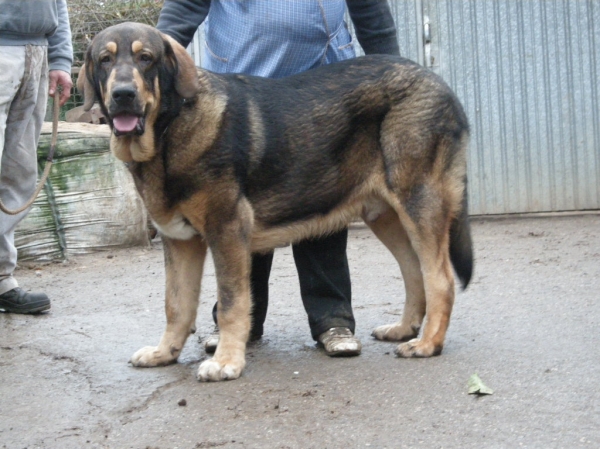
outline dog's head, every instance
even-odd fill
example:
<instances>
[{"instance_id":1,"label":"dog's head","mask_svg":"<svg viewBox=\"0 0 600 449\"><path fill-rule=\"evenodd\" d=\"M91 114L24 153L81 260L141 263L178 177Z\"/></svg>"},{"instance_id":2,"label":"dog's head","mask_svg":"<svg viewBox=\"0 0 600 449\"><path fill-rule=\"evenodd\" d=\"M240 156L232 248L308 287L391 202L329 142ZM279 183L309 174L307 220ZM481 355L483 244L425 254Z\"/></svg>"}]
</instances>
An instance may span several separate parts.
<instances>
[{"instance_id":1,"label":"dog's head","mask_svg":"<svg viewBox=\"0 0 600 449\"><path fill-rule=\"evenodd\" d=\"M160 118L174 116L179 110L184 99L194 98L199 89L197 72L193 61L183 47L170 37L147 25L129 22L109 27L96 35L87 51L84 64L77 80L78 90L84 94L84 109L89 110L97 100L112 129L111 147L116 156L122 160L143 162L151 159L155 156L154 127Z\"/></svg>"}]
</instances>

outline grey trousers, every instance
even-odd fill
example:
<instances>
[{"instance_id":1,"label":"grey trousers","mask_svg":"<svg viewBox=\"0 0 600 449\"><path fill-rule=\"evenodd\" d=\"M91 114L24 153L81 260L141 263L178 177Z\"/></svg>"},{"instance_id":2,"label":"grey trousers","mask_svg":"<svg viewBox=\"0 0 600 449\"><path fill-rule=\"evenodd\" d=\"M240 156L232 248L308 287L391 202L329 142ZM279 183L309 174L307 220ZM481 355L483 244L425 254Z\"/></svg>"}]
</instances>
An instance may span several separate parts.
<instances>
[{"instance_id":1,"label":"grey trousers","mask_svg":"<svg viewBox=\"0 0 600 449\"><path fill-rule=\"evenodd\" d=\"M48 79L47 48L43 46L28 46L0 46L0 198L9 209L16 209L24 204L34 192L37 180L37 146L45 114L48 91ZM27 210L15 216L8 215L0 211L0 295L18 286L17 282L13 275L17 261L17 252L14 242L14 231L18 224L27 215Z\"/></svg>"}]
</instances>

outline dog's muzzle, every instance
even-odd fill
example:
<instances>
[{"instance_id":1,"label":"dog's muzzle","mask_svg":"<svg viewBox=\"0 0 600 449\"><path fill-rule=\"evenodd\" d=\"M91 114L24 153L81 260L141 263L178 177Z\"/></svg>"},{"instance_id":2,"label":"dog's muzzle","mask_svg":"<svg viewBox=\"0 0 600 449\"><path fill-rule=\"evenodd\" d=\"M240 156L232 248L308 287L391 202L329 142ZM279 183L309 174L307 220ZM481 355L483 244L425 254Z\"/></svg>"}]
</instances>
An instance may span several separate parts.
<instances>
[{"instance_id":1,"label":"dog's muzzle","mask_svg":"<svg viewBox=\"0 0 600 449\"><path fill-rule=\"evenodd\" d=\"M111 109L110 114L113 127L113 131L116 136L127 135L140 135L144 133L144 119L142 114L139 110L139 106L137 102L137 90L129 85L113 89L111 96Z\"/></svg>"}]
</instances>

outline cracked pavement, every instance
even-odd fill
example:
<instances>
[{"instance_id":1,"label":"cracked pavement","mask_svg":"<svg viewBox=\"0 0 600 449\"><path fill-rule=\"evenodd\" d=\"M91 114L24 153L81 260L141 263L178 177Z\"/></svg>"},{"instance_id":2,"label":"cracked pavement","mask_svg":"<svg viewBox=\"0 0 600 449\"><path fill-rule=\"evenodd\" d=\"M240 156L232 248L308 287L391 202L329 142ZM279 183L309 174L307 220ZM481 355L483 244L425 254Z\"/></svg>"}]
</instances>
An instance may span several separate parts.
<instances>
[{"instance_id":1,"label":"cracked pavement","mask_svg":"<svg viewBox=\"0 0 600 449\"><path fill-rule=\"evenodd\" d=\"M35 316L0 314L0 448L334 448L374 447L379 448L600 447L600 302L600 214L531 218L476 219L473 223L476 262L474 279L466 292L458 292L443 355L429 359L407 360L393 357L394 343L375 342L369 335L373 327L396 321L402 311L404 291L399 270L392 257L363 225L352 226L348 248L353 284L353 300L359 338L363 343L363 354L357 358L330 359L314 346L300 299L290 248L277 249L271 277L271 302L263 340L248 347L247 367L238 381L201 384L194 378L199 362L206 357L197 338L212 331L210 312L216 295L213 263L207 262L195 335L190 337L177 364L161 368L139 369L128 365L129 357L140 347L158 342L165 323L163 299L164 274L161 244L157 238L150 248L119 249L75 257L64 263L26 264L16 274L24 289L46 291L52 299L51 313ZM475 372L494 392L493 396L478 397L467 394L467 380Z\"/></svg>"}]
</instances>

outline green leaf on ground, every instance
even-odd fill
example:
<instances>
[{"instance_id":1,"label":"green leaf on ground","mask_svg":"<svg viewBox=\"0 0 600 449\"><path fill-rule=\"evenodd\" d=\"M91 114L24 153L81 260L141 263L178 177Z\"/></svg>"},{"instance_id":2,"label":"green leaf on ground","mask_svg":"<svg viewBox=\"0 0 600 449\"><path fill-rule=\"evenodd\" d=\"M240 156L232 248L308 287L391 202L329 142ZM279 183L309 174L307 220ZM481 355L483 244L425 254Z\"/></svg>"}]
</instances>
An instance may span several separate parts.
<instances>
[{"instance_id":1,"label":"green leaf on ground","mask_svg":"<svg viewBox=\"0 0 600 449\"><path fill-rule=\"evenodd\" d=\"M489 395L493 394L493 390L485 385L476 373L469 378L468 383L468 394Z\"/></svg>"}]
</instances>

